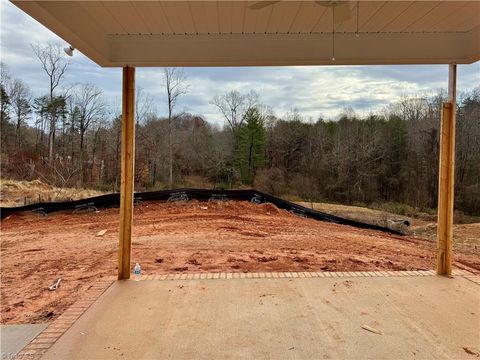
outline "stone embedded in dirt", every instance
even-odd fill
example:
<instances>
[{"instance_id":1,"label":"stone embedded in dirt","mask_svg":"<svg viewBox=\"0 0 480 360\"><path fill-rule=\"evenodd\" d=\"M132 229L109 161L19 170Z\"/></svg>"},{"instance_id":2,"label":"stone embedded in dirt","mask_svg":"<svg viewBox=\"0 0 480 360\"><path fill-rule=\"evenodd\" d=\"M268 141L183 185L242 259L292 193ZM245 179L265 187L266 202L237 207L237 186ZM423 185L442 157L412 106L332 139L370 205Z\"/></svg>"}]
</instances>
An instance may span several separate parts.
<instances>
[{"instance_id":1,"label":"stone embedded in dirt","mask_svg":"<svg viewBox=\"0 0 480 360\"><path fill-rule=\"evenodd\" d=\"M308 259L304 257L296 256L291 259L295 262L306 263L308 262Z\"/></svg>"},{"instance_id":2,"label":"stone embedded in dirt","mask_svg":"<svg viewBox=\"0 0 480 360\"><path fill-rule=\"evenodd\" d=\"M155 261L157 263L162 263L164 259L162 258L156 258Z\"/></svg>"},{"instance_id":3,"label":"stone embedded in dirt","mask_svg":"<svg viewBox=\"0 0 480 360\"><path fill-rule=\"evenodd\" d=\"M54 316L54 312L52 311L48 311L44 313L42 317L45 319L49 319L53 317Z\"/></svg>"},{"instance_id":4,"label":"stone embedded in dirt","mask_svg":"<svg viewBox=\"0 0 480 360\"><path fill-rule=\"evenodd\" d=\"M108 230L109 229L104 229L100 231L96 234L97 237L101 237L105 235Z\"/></svg>"},{"instance_id":5,"label":"stone embedded in dirt","mask_svg":"<svg viewBox=\"0 0 480 360\"><path fill-rule=\"evenodd\" d=\"M253 260L263 263L268 262L274 261L278 260L278 256L254 256L250 255L249 257Z\"/></svg>"},{"instance_id":6,"label":"stone embedded in dirt","mask_svg":"<svg viewBox=\"0 0 480 360\"><path fill-rule=\"evenodd\" d=\"M193 258L194 259L190 259L186 262L189 264L197 266L201 265L201 264L197 259Z\"/></svg>"},{"instance_id":7,"label":"stone embedded in dirt","mask_svg":"<svg viewBox=\"0 0 480 360\"><path fill-rule=\"evenodd\" d=\"M172 271L183 272L183 271L187 271L188 269L188 267L186 266L184 267L177 267L171 268Z\"/></svg>"}]
</instances>

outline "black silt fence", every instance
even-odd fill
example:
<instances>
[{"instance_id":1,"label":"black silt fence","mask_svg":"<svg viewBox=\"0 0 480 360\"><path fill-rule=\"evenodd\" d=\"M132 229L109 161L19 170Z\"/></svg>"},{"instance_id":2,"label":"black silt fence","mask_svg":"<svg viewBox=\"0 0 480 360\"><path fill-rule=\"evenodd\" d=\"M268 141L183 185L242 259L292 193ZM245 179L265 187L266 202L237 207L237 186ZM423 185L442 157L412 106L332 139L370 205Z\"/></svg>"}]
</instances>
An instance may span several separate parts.
<instances>
[{"instance_id":1,"label":"black silt fence","mask_svg":"<svg viewBox=\"0 0 480 360\"><path fill-rule=\"evenodd\" d=\"M287 210L296 215L303 217L366 229L381 231L398 235L403 235L401 232L385 227L348 219L307 208L291 202L253 189L249 190L217 190L195 189L175 189L150 192L142 192L134 194L134 202L138 204L144 201L187 201L191 199L202 201L226 201L231 200L248 201L254 203L272 203L278 208ZM120 202L120 195L115 193L78 200L61 202L43 202L16 207L0 207L0 213L2 219L12 214L23 212L33 212L44 215L58 211L66 211L71 210L74 212L89 211L91 209L118 207Z\"/></svg>"}]
</instances>

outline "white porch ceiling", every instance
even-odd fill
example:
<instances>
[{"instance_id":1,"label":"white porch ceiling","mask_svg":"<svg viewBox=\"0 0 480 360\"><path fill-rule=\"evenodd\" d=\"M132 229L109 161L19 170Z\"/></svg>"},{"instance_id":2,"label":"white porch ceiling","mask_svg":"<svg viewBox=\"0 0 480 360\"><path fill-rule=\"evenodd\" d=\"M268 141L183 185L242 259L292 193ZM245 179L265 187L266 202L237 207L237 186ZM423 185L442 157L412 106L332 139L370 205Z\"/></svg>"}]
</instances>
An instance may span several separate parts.
<instances>
[{"instance_id":1,"label":"white porch ceiling","mask_svg":"<svg viewBox=\"0 0 480 360\"><path fill-rule=\"evenodd\" d=\"M250 8L254 1L11 1L16 5L101 66L227 66L284 65L361 64L406 64L471 63L480 59L480 1L348 1L343 6L349 6L351 16L345 21L334 20L331 2L299 1L281 1L258 10ZM335 24L335 45L332 35ZM359 36L354 36L358 28Z\"/></svg>"}]
</instances>

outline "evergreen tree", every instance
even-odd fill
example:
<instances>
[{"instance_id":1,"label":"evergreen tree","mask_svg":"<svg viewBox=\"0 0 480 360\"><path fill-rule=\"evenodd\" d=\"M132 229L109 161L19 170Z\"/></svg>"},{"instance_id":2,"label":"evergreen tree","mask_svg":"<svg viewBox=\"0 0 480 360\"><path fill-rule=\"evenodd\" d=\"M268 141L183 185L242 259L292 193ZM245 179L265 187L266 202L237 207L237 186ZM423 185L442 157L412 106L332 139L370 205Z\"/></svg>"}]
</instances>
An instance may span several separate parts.
<instances>
[{"instance_id":1,"label":"evergreen tree","mask_svg":"<svg viewBox=\"0 0 480 360\"><path fill-rule=\"evenodd\" d=\"M238 128L236 135L238 140L237 157L237 163L241 176L243 182L251 184L253 181L257 170L264 165L266 161L265 154L266 140L264 122L263 118L257 108L251 108L247 110L245 117L245 123Z\"/></svg>"}]
</instances>

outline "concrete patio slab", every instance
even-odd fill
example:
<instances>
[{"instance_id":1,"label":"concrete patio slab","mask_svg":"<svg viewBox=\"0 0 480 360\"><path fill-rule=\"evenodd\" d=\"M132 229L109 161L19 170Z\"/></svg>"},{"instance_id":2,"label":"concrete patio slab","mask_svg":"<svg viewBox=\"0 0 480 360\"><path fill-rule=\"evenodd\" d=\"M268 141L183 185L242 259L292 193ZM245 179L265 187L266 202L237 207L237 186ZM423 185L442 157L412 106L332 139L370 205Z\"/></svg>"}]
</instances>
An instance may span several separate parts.
<instances>
[{"instance_id":1,"label":"concrete patio slab","mask_svg":"<svg viewBox=\"0 0 480 360\"><path fill-rule=\"evenodd\" d=\"M31 341L46 328L49 324L23 324L21 325L1 325L0 328L0 353L1 359L11 359Z\"/></svg>"},{"instance_id":2,"label":"concrete patio slab","mask_svg":"<svg viewBox=\"0 0 480 360\"><path fill-rule=\"evenodd\" d=\"M453 278L424 276L420 277L288 278L164 280L128 281L115 282L73 325L44 355L43 359L194 359L226 358L314 359L473 359L479 351L480 329L480 285L461 277ZM364 324L382 333L378 334L363 329Z\"/></svg>"}]
</instances>

